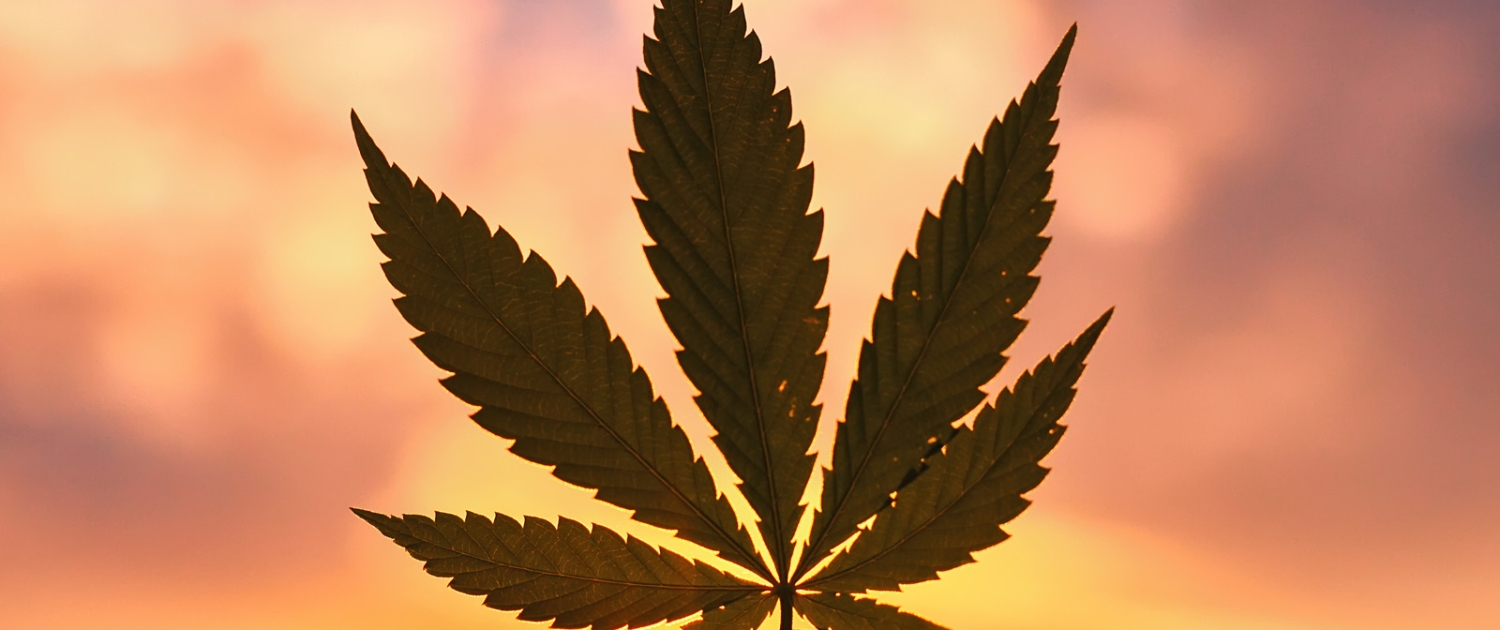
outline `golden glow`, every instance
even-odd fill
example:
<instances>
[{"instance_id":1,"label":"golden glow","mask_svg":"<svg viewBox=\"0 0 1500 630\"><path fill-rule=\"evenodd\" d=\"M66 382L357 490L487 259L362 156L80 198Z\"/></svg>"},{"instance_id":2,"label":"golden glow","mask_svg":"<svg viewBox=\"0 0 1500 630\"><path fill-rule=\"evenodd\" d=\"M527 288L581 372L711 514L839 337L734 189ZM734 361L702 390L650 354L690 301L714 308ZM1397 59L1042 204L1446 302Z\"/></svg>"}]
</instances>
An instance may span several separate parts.
<instances>
[{"instance_id":1,"label":"golden glow","mask_svg":"<svg viewBox=\"0 0 1500 630\"><path fill-rule=\"evenodd\" d=\"M650 27L646 0L615 0L579 8L552 2L97 2L0 3L0 301L0 324L19 332L0 373L0 400L29 400L3 428L18 435L105 436L57 469L123 473L141 485L39 501L56 480L0 467L0 537L46 542L0 567L0 626L47 628L532 628L450 591L343 509L350 504L388 512L491 511L594 521L659 544L670 540L504 451L505 443L464 420L470 410L441 391L388 300L346 113L354 106L392 159L538 250L605 312L720 480L731 479L694 407L653 300L660 292L641 254L627 153L640 33ZM1369 435L1354 417L1333 413L1370 388L1361 366L1386 361L1368 287L1295 258L1264 262L1283 275L1188 349L1159 341L1177 331L1151 298L1169 290L1149 270L1186 224L1216 210L1198 199L1212 168L1261 148L1249 99L1266 90L1255 54L1182 35L1129 60L1103 54L1110 25L1085 23L1064 88L1054 248L1042 270L1048 279L1029 312L1036 320L1002 379L1054 349L1106 307L1122 306L1091 367L1048 480L1006 541L966 567L888 598L954 628L1223 630L1382 629L1493 622L1500 577L1483 567L1440 570L1417 561L1367 574L1358 565L1307 581L1344 584L1326 597L1281 582L1300 573L1296 540L1274 550L1243 548L1230 534L1184 538L1106 516L1135 497L1090 504L1108 485L1184 506L1229 465L1250 476L1264 457L1328 458L1337 434ZM824 253L832 256L825 421L836 420L876 296L889 288L893 265L987 123L1035 72L1072 18L1041 2L957 2L750 1L749 11L808 130L807 157L818 165L814 207L827 210ZM133 521L118 541L89 505L110 501ZM262 548L253 570L201 549ZM277 514L288 505L318 513L292 519L207 518L218 513ZM1116 93L1130 81L1144 92L1193 89L1182 97L1128 98ZM1441 584L1405 601L1380 594ZM176 557L178 544L196 544L203 561ZM185 535L172 528L197 517L211 524ZM815 446L825 454L833 434L823 430ZM1358 253L1354 241L1326 245Z\"/></svg>"}]
</instances>

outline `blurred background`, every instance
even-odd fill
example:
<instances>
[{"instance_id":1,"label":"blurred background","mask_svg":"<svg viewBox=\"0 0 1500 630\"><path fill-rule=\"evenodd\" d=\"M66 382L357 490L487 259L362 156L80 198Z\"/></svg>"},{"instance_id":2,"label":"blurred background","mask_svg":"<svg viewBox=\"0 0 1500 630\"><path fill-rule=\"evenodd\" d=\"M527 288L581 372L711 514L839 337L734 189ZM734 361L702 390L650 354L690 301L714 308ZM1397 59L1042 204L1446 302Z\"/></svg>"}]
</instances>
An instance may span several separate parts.
<instances>
[{"instance_id":1,"label":"blurred background","mask_svg":"<svg viewBox=\"0 0 1500 630\"><path fill-rule=\"evenodd\" d=\"M1072 21L1081 31L1063 86L1055 220L1029 327L996 389L1115 305L1118 314L1093 356L1048 479L1006 543L977 555L980 561L888 598L950 627L980 629L1494 629L1500 616L1500 186L1500 7L1488 2L1335 2L746 0L747 11L806 125L832 263L825 421L840 417L859 342L925 207L932 207L987 123L1034 76ZM434 381L441 375L406 340L414 333L390 306L347 112L355 107L387 154L570 274L628 342L723 483L728 479L671 353L676 345L656 312L627 158L642 34L651 26L650 0L514 0L503 2L106 1L0 2L0 541L0 627L61 629L531 627L451 590L346 510L562 513L663 542L666 538L513 456Z\"/></svg>"}]
</instances>

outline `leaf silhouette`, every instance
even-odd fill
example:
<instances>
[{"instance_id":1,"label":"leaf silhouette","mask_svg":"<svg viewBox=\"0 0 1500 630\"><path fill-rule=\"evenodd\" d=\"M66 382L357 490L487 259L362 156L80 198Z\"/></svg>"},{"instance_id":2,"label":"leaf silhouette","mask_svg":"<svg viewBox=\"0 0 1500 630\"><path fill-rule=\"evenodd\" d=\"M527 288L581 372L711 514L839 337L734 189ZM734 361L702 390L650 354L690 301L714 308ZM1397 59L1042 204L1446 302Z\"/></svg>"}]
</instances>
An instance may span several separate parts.
<instances>
[{"instance_id":1,"label":"leaf silhouette","mask_svg":"<svg viewBox=\"0 0 1500 630\"><path fill-rule=\"evenodd\" d=\"M485 595L485 604L559 627L610 630L689 618L691 630L752 630L778 608L782 630L799 614L818 628L842 630L941 630L933 622L857 594L933 579L1008 536L999 527L1021 513L1047 471L1038 464L1056 445L1086 359L1113 310L980 409L972 428L953 425L986 399L980 387L997 374L1026 322L1018 316L1040 282L1033 272L1047 246L1056 104L1076 29L1070 29L1040 75L990 126L944 194L938 214L924 213L913 252L900 258L889 297L881 297L840 419L817 511L809 516L802 501L815 460L809 446L818 428L829 309L820 305L830 263L816 257L823 229L823 211L809 212L814 171L802 162L804 131L743 13L731 0L662 0L637 78L643 107L633 112L638 151L628 153L641 197L634 202L649 236L646 258L664 292L658 307L679 344L678 363L697 390L695 400L737 482L733 485L754 511L763 553L625 346L569 278L561 279L535 251L524 256L513 238L388 162L357 117L350 115L370 188L385 276L400 293L396 308L421 333L412 341L447 377L440 382L453 394L478 408L472 419L512 443L509 449L648 524L671 531L755 575L752 582L596 525L497 515L390 516L354 510L461 592ZM810 525L810 535L799 550L793 533Z\"/></svg>"},{"instance_id":2,"label":"leaf silhouette","mask_svg":"<svg viewBox=\"0 0 1500 630\"><path fill-rule=\"evenodd\" d=\"M1040 235L1051 217L1054 203L1044 200L1053 178L1049 166L1058 149L1052 142L1060 78L1077 31L1072 27L1036 81L1028 86L1019 104L1012 101L1003 118L992 121L980 147L971 148L961 178L950 181L939 215L925 213L917 237L916 254L905 253L898 265L890 298L882 297L877 305L871 336L861 347L857 376L849 390L845 418L838 423L831 469L825 469L820 511L815 514L808 546L795 575L798 579L884 506L928 454L952 433L951 425L985 398L979 387L995 376L1006 360L1003 353L1026 325L1016 314L1034 293L1038 279L1031 275L1049 241Z\"/></svg>"},{"instance_id":3,"label":"leaf silhouette","mask_svg":"<svg viewBox=\"0 0 1500 630\"><path fill-rule=\"evenodd\" d=\"M909 613L905 613L893 606L878 603L871 599L856 598L841 594L823 593L797 599L796 610L806 618L817 628L843 630L946 630L941 626Z\"/></svg>"},{"instance_id":4,"label":"leaf silhouette","mask_svg":"<svg viewBox=\"0 0 1500 630\"><path fill-rule=\"evenodd\" d=\"M597 308L585 312L583 296L569 278L558 284L550 266L534 252L523 260L515 241L501 228L491 234L483 219L471 210L461 213L446 196L438 200L420 179L414 185L398 167L388 164L355 115L352 120L372 193L377 200L370 208L383 232L374 239L389 260L382 266L390 283L404 295L395 302L403 317L422 333L413 343L440 368L455 373L442 382L458 398L481 407L473 420L499 436L515 440L511 452L550 467L559 479L598 491L596 498L633 511L636 520L675 531L678 536L717 551L722 557L764 575L765 570L744 528L739 525L726 498L720 495L704 462L695 457L683 431L672 424L665 404L655 396L645 371L634 366L623 339L613 337Z\"/></svg>"},{"instance_id":5,"label":"leaf silhouette","mask_svg":"<svg viewBox=\"0 0 1500 630\"><path fill-rule=\"evenodd\" d=\"M685 630L748 630L759 627L776 607L777 599L764 595L743 597L722 607L705 610L701 619L682 626Z\"/></svg>"},{"instance_id":6,"label":"leaf silhouette","mask_svg":"<svg viewBox=\"0 0 1500 630\"><path fill-rule=\"evenodd\" d=\"M760 519L760 529L780 579L785 579L791 554L791 536L804 511L799 502L815 461L808 451L817 428L820 406L814 404L823 376L825 356L818 352L828 325L828 308L817 308L828 272L827 258L814 260L823 228L822 211L807 214L812 188L812 166L799 168L803 146L803 127L791 124L791 97L786 89L773 93L776 78L771 60L762 61L759 37L747 32L743 7L730 11L730 0L669 1L656 10L655 39L645 38L645 70L637 73L645 111L634 111L635 130L642 151L630 153L636 180L645 198L636 200L639 215L654 243L646 248L647 259L668 297L658 302L664 319L683 347L678 353L679 364L699 392L696 402L717 433L714 441L741 482L739 488Z\"/></svg>"},{"instance_id":7,"label":"leaf silhouette","mask_svg":"<svg viewBox=\"0 0 1500 630\"><path fill-rule=\"evenodd\" d=\"M420 560L431 575L452 578L448 586L462 593L485 596L485 605L502 610L520 610L520 619L538 621L555 620L554 627L610 630L628 625L634 627L680 618L751 595L761 588L699 562L692 562L667 550L659 551L633 537L627 538L596 524L591 531L578 522L562 517L555 527L545 520L526 516L524 525L498 513L493 521L471 512L464 518L439 512L435 519L417 515L393 517L355 509L355 513Z\"/></svg>"},{"instance_id":8,"label":"leaf silhouette","mask_svg":"<svg viewBox=\"0 0 1500 630\"><path fill-rule=\"evenodd\" d=\"M862 592L868 589L899 590L899 586L937 578L937 573L973 561L971 553L997 544L1009 536L998 527L1019 515L1031 503L1020 496L1038 485L1048 472L1037 463L1054 447L1066 429L1057 423L1075 396L1075 385L1084 368L1084 361L1112 313L1107 312L1071 343L1020 377L1014 387L1001 391L994 404L983 407L971 428L961 427L942 452L931 458L928 471L898 493L895 505L879 514L873 525L821 572L804 583L804 587L837 592Z\"/></svg>"}]
</instances>

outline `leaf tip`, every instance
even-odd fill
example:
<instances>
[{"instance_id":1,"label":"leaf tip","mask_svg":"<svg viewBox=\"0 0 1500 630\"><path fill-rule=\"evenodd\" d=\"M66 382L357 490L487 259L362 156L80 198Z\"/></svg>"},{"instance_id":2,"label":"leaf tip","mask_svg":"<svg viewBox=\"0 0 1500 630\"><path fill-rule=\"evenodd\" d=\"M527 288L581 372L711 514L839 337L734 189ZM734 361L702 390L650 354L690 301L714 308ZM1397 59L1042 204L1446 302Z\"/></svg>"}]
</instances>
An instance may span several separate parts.
<instances>
[{"instance_id":1,"label":"leaf tip","mask_svg":"<svg viewBox=\"0 0 1500 630\"><path fill-rule=\"evenodd\" d=\"M1051 85L1058 84L1069 59L1076 38L1077 28L1076 21L1069 29L1063 38L1058 47L1044 68L1038 84Z\"/></svg>"},{"instance_id":2,"label":"leaf tip","mask_svg":"<svg viewBox=\"0 0 1500 630\"><path fill-rule=\"evenodd\" d=\"M1110 307L1085 330L1071 345L1079 349L1085 356L1091 351L1101 334L1103 330L1112 318L1114 311L1114 307Z\"/></svg>"},{"instance_id":3,"label":"leaf tip","mask_svg":"<svg viewBox=\"0 0 1500 630\"><path fill-rule=\"evenodd\" d=\"M1091 325L1091 329L1096 328L1101 331L1111 320L1116 308L1111 306Z\"/></svg>"},{"instance_id":4,"label":"leaf tip","mask_svg":"<svg viewBox=\"0 0 1500 630\"><path fill-rule=\"evenodd\" d=\"M357 516L364 520L373 524L377 521L382 521L388 517L384 515L355 507L348 508Z\"/></svg>"},{"instance_id":5,"label":"leaf tip","mask_svg":"<svg viewBox=\"0 0 1500 630\"><path fill-rule=\"evenodd\" d=\"M394 538L393 527L401 519L394 517L358 508L350 507L351 511L357 516L377 529L385 536Z\"/></svg>"},{"instance_id":6,"label":"leaf tip","mask_svg":"<svg viewBox=\"0 0 1500 630\"><path fill-rule=\"evenodd\" d=\"M352 126L358 148L367 168L376 169L382 169L387 167L388 163L382 151L378 148L362 123L355 110L351 108L350 114Z\"/></svg>"}]
</instances>

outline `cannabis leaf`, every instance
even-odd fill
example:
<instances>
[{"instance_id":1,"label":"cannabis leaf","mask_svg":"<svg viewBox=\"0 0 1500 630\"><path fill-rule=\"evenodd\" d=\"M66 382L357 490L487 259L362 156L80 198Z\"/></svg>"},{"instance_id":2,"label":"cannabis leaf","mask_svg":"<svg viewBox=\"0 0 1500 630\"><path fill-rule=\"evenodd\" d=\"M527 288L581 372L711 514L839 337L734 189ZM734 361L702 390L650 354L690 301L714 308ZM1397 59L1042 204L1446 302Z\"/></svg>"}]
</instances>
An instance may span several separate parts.
<instances>
[{"instance_id":1,"label":"cannabis leaf","mask_svg":"<svg viewBox=\"0 0 1500 630\"><path fill-rule=\"evenodd\" d=\"M498 513L493 521L471 512L464 519L440 512L434 520L420 515L395 518L356 509L356 513L426 564L427 571L436 576L453 578L449 586L461 592L486 595L485 605L504 610L521 610L520 619L541 621L554 620L557 627L614 627L647 625L692 614L708 607L739 599L759 588L699 562L692 562L667 550L658 551L635 538L623 539L613 531L595 524L591 532L580 523L563 517L555 527L545 520L527 517L524 525Z\"/></svg>"},{"instance_id":2,"label":"cannabis leaf","mask_svg":"<svg viewBox=\"0 0 1500 630\"><path fill-rule=\"evenodd\" d=\"M672 424L664 403L653 392L648 376L634 365L623 340L613 337L597 308L585 312L583 296L569 278L558 284L550 266L535 252L523 259L515 241L501 228L491 234L483 219L470 209L461 214L446 196L438 200L420 179L414 185L398 167L387 164L356 116L352 120L375 202L370 208L383 232L374 239L389 260L383 266L387 279L404 295L394 302L405 319L423 333L413 341L434 364L455 374L441 382L463 401L482 407L473 419L489 431L515 441L510 450L526 459L555 467L552 472L564 481L598 490L596 498L633 511L637 520L676 531L678 536L717 551L723 558L765 574L748 535L737 522L726 498L719 494L704 462L695 456L683 431Z\"/></svg>"},{"instance_id":3,"label":"cannabis leaf","mask_svg":"<svg viewBox=\"0 0 1500 630\"><path fill-rule=\"evenodd\" d=\"M625 346L569 278L561 280L535 251L523 256L513 237L388 163L356 116L351 116L371 193L386 276L398 291L397 310L420 332L414 344L448 375L442 385L478 410L472 418L523 458L552 467L553 474L750 572L758 581L746 580L597 525L504 516L389 516L354 510L460 592L485 596L485 604L559 627L637 627L696 615L695 630L747 630L781 609L780 628L790 629L795 611L816 627L844 630L916 630L942 627L859 594L937 578L1007 537L1000 527L1030 505L1024 497L1047 473L1038 463L1056 444L1085 361L1112 312L980 408L971 427L954 424L986 399L980 388L997 374L1026 322L1017 316L1037 287L1034 271L1049 241L1041 235L1053 212L1050 191L1058 85L1076 32L1072 28L1035 82L989 128L943 196L940 212L923 216L915 251L901 257L889 297L881 297L852 382L808 540L794 539L807 507L800 502L813 470L828 307L820 306L829 262L816 257L823 226L822 211L808 212L814 170L802 164L803 128L793 123L789 90L776 91L774 67L732 0L662 0L637 78L644 108L633 112L639 150L629 153L638 187L637 211L652 241L644 251L665 293L659 309L679 343L678 363L698 391L695 400L755 516L759 548Z\"/></svg>"},{"instance_id":4,"label":"cannabis leaf","mask_svg":"<svg viewBox=\"0 0 1500 630\"><path fill-rule=\"evenodd\" d=\"M821 507L814 519L810 541L796 574L798 578L890 501L890 497L952 432L951 424L973 409L985 396L978 388L996 375L1006 360L1001 352L1013 342L1026 323L1015 315L1034 293L1038 279L1031 275L1049 241L1039 235L1052 214L1052 203L1044 200L1052 179L1048 168L1057 150L1051 143L1059 81L1075 34L1071 29L1057 52L1022 98L989 126L981 148L970 149L962 180L952 180L944 196L940 215L925 214L918 232L916 254L905 253L898 265L890 298L882 297L876 307L872 336L861 348L857 377L849 390L845 418L838 426L831 470L825 471Z\"/></svg>"},{"instance_id":5,"label":"cannabis leaf","mask_svg":"<svg viewBox=\"0 0 1500 630\"><path fill-rule=\"evenodd\" d=\"M937 573L973 561L970 553L998 544L1008 536L994 525L1010 521L1030 504L1020 495L1036 487L1048 472L1036 463L1054 447L1066 429L1057 423L1075 396L1074 386L1083 370L1083 361L1112 314L1107 311L1074 342L1020 377L1016 385L1001 392L994 404L985 404L971 427L960 427L942 451L929 459L927 470L898 495L899 501L876 517L875 524L819 574L805 583L808 588L856 593L869 589L899 590L899 586L937 578Z\"/></svg>"},{"instance_id":6,"label":"cannabis leaf","mask_svg":"<svg viewBox=\"0 0 1500 630\"><path fill-rule=\"evenodd\" d=\"M798 597L794 608L818 628L834 628L852 630L942 630L943 627L912 614L899 611L896 607L878 603L872 600L853 598L841 593L820 593L807 597Z\"/></svg>"},{"instance_id":7,"label":"cannabis leaf","mask_svg":"<svg viewBox=\"0 0 1500 630\"><path fill-rule=\"evenodd\" d=\"M798 503L815 462L808 450L816 430L820 406L813 404L821 384L826 356L818 352L828 326L828 307L818 308L828 270L827 259L814 259L822 234L822 212L807 215L813 180L812 165L800 168L804 137L800 123L792 127L789 91L776 92L772 61L762 61L758 37L747 31L742 8L730 13L715 10L715 3L669 2L656 11L655 36L645 42L646 71L638 71L640 92L647 110L635 112L635 129L642 151L630 153L636 179L645 198L636 202L641 220L656 243L646 247L648 262L669 297L659 302L663 317L683 347L677 358L698 391L697 404L717 432L714 441L741 482L738 486L761 520L759 530L771 553L778 581L785 581L791 554L791 536L804 509Z\"/></svg>"}]
</instances>

